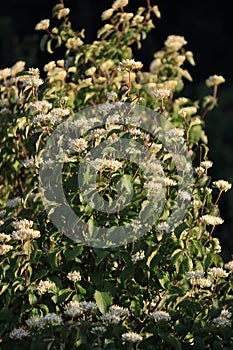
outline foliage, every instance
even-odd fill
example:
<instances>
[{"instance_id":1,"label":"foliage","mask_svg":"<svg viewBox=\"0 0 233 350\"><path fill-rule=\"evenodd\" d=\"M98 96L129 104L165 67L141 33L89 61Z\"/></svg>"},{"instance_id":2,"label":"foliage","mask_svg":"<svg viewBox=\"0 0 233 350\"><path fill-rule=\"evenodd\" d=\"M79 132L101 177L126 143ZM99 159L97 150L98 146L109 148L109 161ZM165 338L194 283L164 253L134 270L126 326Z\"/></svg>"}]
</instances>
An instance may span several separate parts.
<instances>
[{"instance_id":1,"label":"foliage","mask_svg":"<svg viewBox=\"0 0 233 350\"><path fill-rule=\"evenodd\" d=\"M17 62L13 67L0 70L2 84L0 89L1 123L0 128L2 144L0 155L1 182L0 261L1 277L0 332L4 349L37 349L159 349L231 349L233 344L232 319L232 262L224 263L220 255L221 247L215 235L217 225L222 224L218 206L219 197L232 186L226 181L213 182L207 171L213 164L208 159L208 142L205 132L205 118L208 112L217 105L217 87L224 79L216 75L205 81L214 94L205 97L203 101L194 101L181 95L185 79L193 81L187 69L188 63L194 65L193 53L184 49L186 42L183 37L169 36L161 50L155 53L149 72L143 72L143 63L133 61L132 45L141 49L141 42L154 27L152 17L161 17L157 6L140 7L136 14L126 13L127 0L116 0L101 18L108 21L98 32L97 38L92 44L85 44L84 31L75 33L69 20L69 11L62 2L53 7L53 20L42 20L35 28L46 32L41 41L41 48L51 53L58 47L63 46L65 54L60 60L48 62L41 73L36 67L25 70L25 62ZM145 204L148 191L144 186L146 182L140 167L122 160L120 164L103 162L103 168L97 175L99 192L106 202L116 198L119 181L124 195L134 189L131 205L122 214L105 217L86 204L76 184L81 160L89 150L106 140L134 138L142 145L154 150L155 157L163 166L166 181L166 202L160 217L154 218L155 224L143 237L118 247L93 247L75 242L59 232L45 211L39 188L39 168L43 167L43 153L48 139L60 123L73 118L83 109L104 103L106 122L103 128L95 128L92 137L85 134L69 155L62 172L66 197L75 212L82 215L91 228L95 223L104 227L118 227L132 221ZM112 121L115 106L120 107L119 101L134 107L140 105L159 113L174 126L171 142L177 147L177 138L183 138L194 168L192 193L183 192L182 203L190 202L182 222L174 228L166 224L176 204L179 178L173 161L159 138L152 139L150 134L133 125L126 127ZM91 120L77 120L78 130Z\"/></svg>"}]
</instances>

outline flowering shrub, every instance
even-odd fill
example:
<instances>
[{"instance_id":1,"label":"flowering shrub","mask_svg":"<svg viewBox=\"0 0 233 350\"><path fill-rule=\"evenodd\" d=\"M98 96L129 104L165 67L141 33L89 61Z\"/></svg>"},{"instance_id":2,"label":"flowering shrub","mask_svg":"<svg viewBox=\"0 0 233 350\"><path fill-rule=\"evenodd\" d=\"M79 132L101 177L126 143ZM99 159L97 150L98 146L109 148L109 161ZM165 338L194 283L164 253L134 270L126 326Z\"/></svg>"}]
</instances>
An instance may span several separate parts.
<instances>
[{"instance_id":1,"label":"flowering shrub","mask_svg":"<svg viewBox=\"0 0 233 350\"><path fill-rule=\"evenodd\" d=\"M231 349L233 345L232 316L232 281L233 261L224 262L220 256L221 246L217 237L220 233L218 225L224 224L219 212L218 202L223 192L230 190L231 184L225 180L212 181L207 171L214 165L208 158L208 145L204 121L208 112L217 105L217 88L225 79L216 75L209 77L205 82L213 93L200 101L194 101L181 95L185 79L192 80L186 66L195 64L192 52L185 50L186 41L183 37L172 35L168 37L163 48L155 53L148 72L143 70L143 63L133 60L132 45L136 44L139 50L148 32L154 28L153 20L160 17L159 8L147 1L147 7L140 7L135 14L127 12L128 0L116 0L102 15L102 20L109 22L98 30L97 40L90 44L85 43L84 31L75 33L69 20L69 10L62 1L53 8L53 20L45 19L36 25L36 30L46 31L41 41L41 48L52 54L56 47L62 46L65 50L64 58L46 63L43 73L36 68L25 69L27 63L19 61L13 67L0 70L1 87L0 92L1 119L0 128L2 142L1 155L0 267L1 271L0 334L4 349L144 349ZM53 191L56 178L62 179L66 199L72 209L87 224L77 233L84 238L74 236L70 224L78 224L69 218L60 230L55 220L64 221L64 212L59 209L59 191ZM84 188L77 188L83 159L96 171L83 177ZM127 150L129 158L124 156L124 139L136 141ZM159 122L149 124L148 112L157 113ZM144 148L149 149L149 157L142 159L138 155ZM104 241L98 236L97 227L107 231ZM185 208L180 221L175 223L170 219L181 215L181 208ZM148 194L155 199L152 206L148 205ZM118 154L112 147L116 144L121 145ZM107 201L109 210L106 214L102 209ZM91 150L96 148L98 152L91 159ZM97 192L88 184L97 183ZM183 153L191 161L184 164ZM62 132L52 139L59 127ZM182 187L182 182L188 181L189 186ZM125 226L129 233L120 231ZM147 167L151 172L146 179ZM98 148L103 143L108 147Z\"/></svg>"}]
</instances>

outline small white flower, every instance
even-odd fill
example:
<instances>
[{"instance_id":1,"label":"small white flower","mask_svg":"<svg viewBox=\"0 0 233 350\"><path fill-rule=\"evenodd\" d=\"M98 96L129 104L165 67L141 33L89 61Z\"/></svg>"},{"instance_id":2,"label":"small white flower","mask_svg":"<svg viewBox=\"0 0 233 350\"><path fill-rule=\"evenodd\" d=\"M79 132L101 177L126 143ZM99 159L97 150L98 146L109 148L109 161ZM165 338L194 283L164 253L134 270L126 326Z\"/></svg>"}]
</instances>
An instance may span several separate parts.
<instances>
[{"instance_id":1,"label":"small white flower","mask_svg":"<svg viewBox=\"0 0 233 350\"><path fill-rule=\"evenodd\" d=\"M0 242L8 242L11 238L12 237L8 234L2 233L0 233Z\"/></svg>"},{"instance_id":2,"label":"small white flower","mask_svg":"<svg viewBox=\"0 0 233 350\"><path fill-rule=\"evenodd\" d=\"M32 327L39 328L43 327L43 317L33 316L32 316L27 320L25 321L28 327Z\"/></svg>"},{"instance_id":3,"label":"small white flower","mask_svg":"<svg viewBox=\"0 0 233 350\"><path fill-rule=\"evenodd\" d=\"M123 317L124 316L129 316L130 314L129 310L120 306L116 305L112 305L111 307L110 305L109 312L117 316Z\"/></svg>"},{"instance_id":4,"label":"small white flower","mask_svg":"<svg viewBox=\"0 0 233 350\"><path fill-rule=\"evenodd\" d=\"M208 271L208 275L213 277L216 278L224 278L228 277L228 273L222 268L218 268L214 267L212 269L211 267Z\"/></svg>"},{"instance_id":5,"label":"small white flower","mask_svg":"<svg viewBox=\"0 0 233 350\"><path fill-rule=\"evenodd\" d=\"M56 289L56 285L55 283L48 280L44 281L41 280L36 288L41 294L46 294L44 293L52 291L54 292Z\"/></svg>"},{"instance_id":6,"label":"small white flower","mask_svg":"<svg viewBox=\"0 0 233 350\"><path fill-rule=\"evenodd\" d=\"M134 332L126 332L128 333L123 333L122 335L122 339L124 342L129 341L127 342L135 343L140 341L144 338L138 334Z\"/></svg>"},{"instance_id":7,"label":"small white flower","mask_svg":"<svg viewBox=\"0 0 233 350\"><path fill-rule=\"evenodd\" d=\"M29 331L28 331L21 327L13 329L9 334L9 337L12 339L17 340L21 340L26 337L29 337L30 335Z\"/></svg>"},{"instance_id":8,"label":"small white flower","mask_svg":"<svg viewBox=\"0 0 233 350\"><path fill-rule=\"evenodd\" d=\"M166 186L176 186L177 185L177 181L174 180L169 178L164 178L164 182Z\"/></svg>"},{"instance_id":9,"label":"small white flower","mask_svg":"<svg viewBox=\"0 0 233 350\"><path fill-rule=\"evenodd\" d=\"M67 274L67 277L70 281L77 282L81 281L82 278L80 272L75 270L70 272Z\"/></svg>"},{"instance_id":10,"label":"small white flower","mask_svg":"<svg viewBox=\"0 0 233 350\"><path fill-rule=\"evenodd\" d=\"M227 191L231 189L232 185L232 184L224 180L217 180L219 181L214 181L213 184L213 186L217 188L221 191L227 192Z\"/></svg>"},{"instance_id":11,"label":"small white flower","mask_svg":"<svg viewBox=\"0 0 233 350\"><path fill-rule=\"evenodd\" d=\"M197 280L204 278L205 274L205 272L197 270L195 271L191 271L186 273L187 278L191 280L195 280L199 279Z\"/></svg>"},{"instance_id":12,"label":"small white flower","mask_svg":"<svg viewBox=\"0 0 233 350\"><path fill-rule=\"evenodd\" d=\"M150 318L154 318L155 322L164 321L169 321L171 320L171 316L167 312L163 311L155 311L149 314Z\"/></svg>"},{"instance_id":13,"label":"small white flower","mask_svg":"<svg viewBox=\"0 0 233 350\"><path fill-rule=\"evenodd\" d=\"M144 259L145 255L145 254L144 250L139 250L138 252L133 255L132 255L131 259L133 263L137 263L136 262Z\"/></svg>"},{"instance_id":14,"label":"small white flower","mask_svg":"<svg viewBox=\"0 0 233 350\"><path fill-rule=\"evenodd\" d=\"M191 196L187 191L183 191L181 189L178 193L179 198L183 201L189 201L191 200Z\"/></svg>"},{"instance_id":15,"label":"small white flower","mask_svg":"<svg viewBox=\"0 0 233 350\"><path fill-rule=\"evenodd\" d=\"M164 232L168 233L171 229L171 228L167 222L163 222L161 223L156 226L156 231L159 232Z\"/></svg>"},{"instance_id":16,"label":"small white flower","mask_svg":"<svg viewBox=\"0 0 233 350\"><path fill-rule=\"evenodd\" d=\"M223 76L213 75L214 76L210 76L207 80L206 78L206 83L207 87L216 86L217 86L225 82L225 80Z\"/></svg>"},{"instance_id":17,"label":"small white flower","mask_svg":"<svg viewBox=\"0 0 233 350\"><path fill-rule=\"evenodd\" d=\"M203 161L200 163L200 167L204 168L206 170L212 167L213 166L213 162L211 161Z\"/></svg>"},{"instance_id":18,"label":"small white flower","mask_svg":"<svg viewBox=\"0 0 233 350\"><path fill-rule=\"evenodd\" d=\"M127 71L138 70L142 68L143 66L142 62L138 61L136 61L133 59L126 59L119 63L119 64L117 68L120 71Z\"/></svg>"},{"instance_id":19,"label":"small white flower","mask_svg":"<svg viewBox=\"0 0 233 350\"><path fill-rule=\"evenodd\" d=\"M71 301L65 305L64 310L64 314L71 317L75 317L80 315L83 314L83 309L81 307L79 302L77 301Z\"/></svg>"},{"instance_id":20,"label":"small white flower","mask_svg":"<svg viewBox=\"0 0 233 350\"><path fill-rule=\"evenodd\" d=\"M88 142L83 138L81 137L75 140L71 140L69 144L69 148L73 151L75 151L79 153L87 149L88 145Z\"/></svg>"},{"instance_id":21,"label":"small white flower","mask_svg":"<svg viewBox=\"0 0 233 350\"><path fill-rule=\"evenodd\" d=\"M57 16L58 19L62 19L60 18L65 17L70 13L70 9L68 8L62 8L62 9L58 11Z\"/></svg>"},{"instance_id":22,"label":"small white flower","mask_svg":"<svg viewBox=\"0 0 233 350\"><path fill-rule=\"evenodd\" d=\"M83 311L92 311L97 310L97 304L95 302L91 302L84 301L80 302L80 307L81 307Z\"/></svg>"},{"instance_id":23,"label":"small white flower","mask_svg":"<svg viewBox=\"0 0 233 350\"><path fill-rule=\"evenodd\" d=\"M231 326L231 322L228 318L220 316L218 317L213 319L213 324L218 325L216 326L222 327Z\"/></svg>"},{"instance_id":24,"label":"small white flower","mask_svg":"<svg viewBox=\"0 0 233 350\"><path fill-rule=\"evenodd\" d=\"M196 280L196 284L198 285L202 288L207 288L211 286L212 285L211 281L207 278L202 278L198 280Z\"/></svg>"},{"instance_id":25,"label":"small white flower","mask_svg":"<svg viewBox=\"0 0 233 350\"><path fill-rule=\"evenodd\" d=\"M165 46L169 49L175 51L177 51L185 45L187 44L187 42L183 36L171 35L166 39L165 44Z\"/></svg>"},{"instance_id":26,"label":"small white flower","mask_svg":"<svg viewBox=\"0 0 233 350\"><path fill-rule=\"evenodd\" d=\"M102 334L107 331L106 327L102 326L95 326L97 327L92 327L91 332L93 334L98 334L96 335Z\"/></svg>"},{"instance_id":27,"label":"small white flower","mask_svg":"<svg viewBox=\"0 0 233 350\"><path fill-rule=\"evenodd\" d=\"M112 8L110 9L108 9L103 12L101 16L101 18L103 21L107 20L112 17L113 13L114 13L114 9Z\"/></svg>"},{"instance_id":28,"label":"small white flower","mask_svg":"<svg viewBox=\"0 0 233 350\"><path fill-rule=\"evenodd\" d=\"M13 246L6 244L1 244L0 247L0 255L3 255L7 253L13 249Z\"/></svg>"},{"instance_id":29,"label":"small white flower","mask_svg":"<svg viewBox=\"0 0 233 350\"><path fill-rule=\"evenodd\" d=\"M115 324L115 325L120 323L121 319L119 315L114 314L110 312L108 312L100 316L101 321L106 324Z\"/></svg>"},{"instance_id":30,"label":"small white flower","mask_svg":"<svg viewBox=\"0 0 233 350\"><path fill-rule=\"evenodd\" d=\"M180 115L183 117L189 116L193 115L197 113L197 108L193 106L186 106L188 107L184 107L179 110L178 113Z\"/></svg>"},{"instance_id":31,"label":"small white flower","mask_svg":"<svg viewBox=\"0 0 233 350\"><path fill-rule=\"evenodd\" d=\"M207 214L201 217L201 222L202 220L204 224L208 225L217 226L215 225L220 225L225 221L222 218Z\"/></svg>"},{"instance_id":32,"label":"small white flower","mask_svg":"<svg viewBox=\"0 0 233 350\"><path fill-rule=\"evenodd\" d=\"M50 24L50 20L48 19L44 19L42 20L35 26L35 30L47 30L49 28Z\"/></svg>"},{"instance_id":33,"label":"small white flower","mask_svg":"<svg viewBox=\"0 0 233 350\"><path fill-rule=\"evenodd\" d=\"M164 99L169 98L170 94L171 94L171 90L169 89L159 89L154 92L154 97L157 99Z\"/></svg>"},{"instance_id":34,"label":"small white flower","mask_svg":"<svg viewBox=\"0 0 233 350\"><path fill-rule=\"evenodd\" d=\"M49 313L43 317L43 321L46 325L47 324L62 323L62 318L58 315L54 313Z\"/></svg>"},{"instance_id":35,"label":"small white flower","mask_svg":"<svg viewBox=\"0 0 233 350\"><path fill-rule=\"evenodd\" d=\"M225 269L232 271L233 271L233 260L230 261L224 265Z\"/></svg>"},{"instance_id":36,"label":"small white flower","mask_svg":"<svg viewBox=\"0 0 233 350\"><path fill-rule=\"evenodd\" d=\"M115 10L120 9L118 8L122 8L128 5L128 0L115 0L112 5L112 8Z\"/></svg>"},{"instance_id":37,"label":"small white flower","mask_svg":"<svg viewBox=\"0 0 233 350\"><path fill-rule=\"evenodd\" d=\"M178 140L184 136L184 130L179 128L172 128L174 129L170 129L164 133L165 138L171 141L172 139L174 140Z\"/></svg>"}]
</instances>

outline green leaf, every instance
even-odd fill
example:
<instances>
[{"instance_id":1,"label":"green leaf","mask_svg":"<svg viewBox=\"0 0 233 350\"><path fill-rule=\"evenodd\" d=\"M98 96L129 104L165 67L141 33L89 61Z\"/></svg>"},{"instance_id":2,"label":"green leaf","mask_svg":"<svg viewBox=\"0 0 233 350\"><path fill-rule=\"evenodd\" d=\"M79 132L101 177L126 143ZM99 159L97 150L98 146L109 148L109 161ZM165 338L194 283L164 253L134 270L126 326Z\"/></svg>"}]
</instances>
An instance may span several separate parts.
<instances>
[{"instance_id":1,"label":"green leaf","mask_svg":"<svg viewBox=\"0 0 233 350\"><path fill-rule=\"evenodd\" d=\"M110 293L108 292L103 292L96 290L94 294L94 296L97 306L101 313L103 313L107 312L108 307L112 304L112 297Z\"/></svg>"}]
</instances>

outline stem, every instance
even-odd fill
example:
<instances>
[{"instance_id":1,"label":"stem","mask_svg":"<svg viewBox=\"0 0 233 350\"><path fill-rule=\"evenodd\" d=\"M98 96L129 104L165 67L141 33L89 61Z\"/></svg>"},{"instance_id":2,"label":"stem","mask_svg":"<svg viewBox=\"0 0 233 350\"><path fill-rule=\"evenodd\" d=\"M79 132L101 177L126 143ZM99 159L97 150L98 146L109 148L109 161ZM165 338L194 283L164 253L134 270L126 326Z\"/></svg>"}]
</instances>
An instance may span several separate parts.
<instances>
[{"instance_id":1,"label":"stem","mask_svg":"<svg viewBox=\"0 0 233 350\"><path fill-rule=\"evenodd\" d=\"M150 0L147 0L148 13L149 12L151 11L151 5Z\"/></svg>"},{"instance_id":2,"label":"stem","mask_svg":"<svg viewBox=\"0 0 233 350\"><path fill-rule=\"evenodd\" d=\"M222 192L221 189L216 200L214 204L216 206L221 196Z\"/></svg>"},{"instance_id":3,"label":"stem","mask_svg":"<svg viewBox=\"0 0 233 350\"><path fill-rule=\"evenodd\" d=\"M130 91L132 86L131 79L131 75L129 70L129 76L128 87Z\"/></svg>"}]
</instances>

